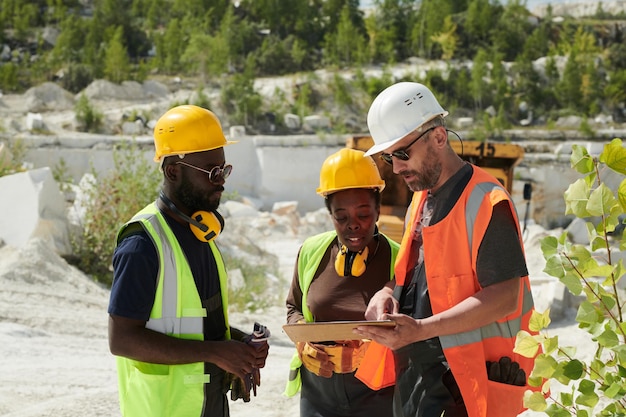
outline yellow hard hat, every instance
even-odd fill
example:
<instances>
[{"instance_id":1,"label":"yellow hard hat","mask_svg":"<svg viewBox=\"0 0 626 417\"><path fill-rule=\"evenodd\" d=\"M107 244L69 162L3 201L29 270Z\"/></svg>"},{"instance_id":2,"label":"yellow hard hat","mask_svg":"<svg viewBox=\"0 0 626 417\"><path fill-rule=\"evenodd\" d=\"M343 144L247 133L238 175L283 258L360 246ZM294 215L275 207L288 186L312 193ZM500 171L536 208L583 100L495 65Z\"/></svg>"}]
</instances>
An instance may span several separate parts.
<instances>
[{"instance_id":1,"label":"yellow hard hat","mask_svg":"<svg viewBox=\"0 0 626 417\"><path fill-rule=\"evenodd\" d=\"M359 150L347 148L344 148L329 156L323 163L320 173L320 184L317 190L318 194L325 197L335 192L348 189L359 188L377 189L380 193L385 187L385 183L381 177L375 161L369 156L365 156L364 152Z\"/></svg>"},{"instance_id":2,"label":"yellow hard hat","mask_svg":"<svg viewBox=\"0 0 626 417\"><path fill-rule=\"evenodd\" d=\"M159 162L164 157L172 155L184 155L190 153L201 152L216 149L230 144L237 143L237 141L227 141L225 137L219 120L214 113L204 108L193 105L180 105L169 110L159 118L154 129L155 153L154 161Z\"/></svg>"}]
</instances>

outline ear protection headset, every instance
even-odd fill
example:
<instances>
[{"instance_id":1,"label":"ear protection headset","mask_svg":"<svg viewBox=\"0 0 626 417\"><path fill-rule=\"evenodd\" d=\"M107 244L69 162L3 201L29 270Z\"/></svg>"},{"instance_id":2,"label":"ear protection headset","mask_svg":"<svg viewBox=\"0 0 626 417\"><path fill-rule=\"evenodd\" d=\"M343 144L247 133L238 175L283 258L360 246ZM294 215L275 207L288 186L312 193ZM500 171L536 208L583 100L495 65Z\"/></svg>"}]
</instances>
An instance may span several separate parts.
<instances>
[{"instance_id":1,"label":"ear protection headset","mask_svg":"<svg viewBox=\"0 0 626 417\"><path fill-rule=\"evenodd\" d=\"M365 272L369 255L369 250L368 246L358 252L351 251L344 245L340 243L339 251L335 260L335 269L339 276L351 276L356 277L360 276ZM373 236L377 240L376 248L372 257L376 255L380 241L379 240L379 233L378 228L376 225Z\"/></svg>"},{"instance_id":2,"label":"ear protection headset","mask_svg":"<svg viewBox=\"0 0 626 417\"><path fill-rule=\"evenodd\" d=\"M168 197L161 191L159 197L172 211L189 223L191 230L198 240L205 242L209 242L215 239L220 234L224 227L224 218L216 211L197 211L190 217L180 211Z\"/></svg>"},{"instance_id":3,"label":"ear protection headset","mask_svg":"<svg viewBox=\"0 0 626 417\"><path fill-rule=\"evenodd\" d=\"M354 252L347 249L346 245L341 245L335 261L335 269L339 276L352 276L357 277L361 275L365 272L369 250L367 246L362 250L358 252Z\"/></svg>"}]
</instances>

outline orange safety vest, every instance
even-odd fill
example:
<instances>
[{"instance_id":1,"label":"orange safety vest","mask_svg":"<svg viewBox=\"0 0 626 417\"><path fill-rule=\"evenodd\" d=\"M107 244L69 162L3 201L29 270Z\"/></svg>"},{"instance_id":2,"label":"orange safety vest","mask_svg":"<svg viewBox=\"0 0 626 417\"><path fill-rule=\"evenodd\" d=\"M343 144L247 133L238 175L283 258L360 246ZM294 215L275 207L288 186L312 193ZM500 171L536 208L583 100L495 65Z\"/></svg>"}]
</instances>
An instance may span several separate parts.
<instances>
[{"instance_id":1,"label":"orange safety vest","mask_svg":"<svg viewBox=\"0 0 626 417\"><path fill-rule=\"evenodd\" d=\"M427 265L426 276L433 314L441 313L481 290L476 273L476 265L478 250L490 221L494 205L504 201L509 202L517 226L521 245L522 239L516 212L509 195L493 177L481 169L474 166L472 177L459 199L448 215L438 223L423 228L424 261ZM516 335L520 329L532 333L527 326L534 307L528 276L520 279L519 300L516 310L511 314L485 326L468 332L439 337L447 361L462 394L469 417L513 417L523 411L523 395L526 390L534 388L509 385L487 380L486 361L497 361L505 355L518 363L528 377L533 369L534 360L513 353ZM427 195L426 191L414 193L410 214L409 229L405 232L395 267L396 285L403 285L410 267L409 260L415 230L413 226L418 221ZM361 364L359 378L369 385L365 379L391 373L388 369L396 365L390 362L381 367L380 362L383 352L379 350L378 359L369 361L366 355Z\"/></svg>"}]
</instances>

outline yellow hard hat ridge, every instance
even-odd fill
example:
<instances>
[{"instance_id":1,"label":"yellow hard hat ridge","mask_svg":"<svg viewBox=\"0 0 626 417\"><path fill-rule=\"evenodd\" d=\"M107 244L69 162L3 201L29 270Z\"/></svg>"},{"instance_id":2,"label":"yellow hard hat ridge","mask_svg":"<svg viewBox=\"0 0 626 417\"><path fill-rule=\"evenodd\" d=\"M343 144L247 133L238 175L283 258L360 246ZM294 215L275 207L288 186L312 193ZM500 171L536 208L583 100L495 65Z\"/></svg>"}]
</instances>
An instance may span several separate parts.
<instances>
[{"instance_id":1,"label":"yellow hard hat ridge","mask_svg":"<svg viewBox=\"0 0 626 417\"><path fill-rule=\"evenodd\" d=\"M159 162L164 157L172 155L184 155L190 153L207 151L230 145L238 141L228 141L225 137L219 120L215 114L209 110L195 105L180 105L169 110L159 118L154 129L155 154L154 161Z\"/></svg>"},{"instance_id":2,"label":"yellow hard hat ridge","mask_svg":"<svg viewBox=\"0 0 626 417\"><path fill-rule=\"evenodd\" d=\"M320 184L317 190L318 194L325 197L330 194L343 190L358 188L376 189L380 192L384 189L385 183L381 176L374 160L362 151L356 149L344 148L329 156L324 162L320 171Z\"/></svg>"}]
</instances>

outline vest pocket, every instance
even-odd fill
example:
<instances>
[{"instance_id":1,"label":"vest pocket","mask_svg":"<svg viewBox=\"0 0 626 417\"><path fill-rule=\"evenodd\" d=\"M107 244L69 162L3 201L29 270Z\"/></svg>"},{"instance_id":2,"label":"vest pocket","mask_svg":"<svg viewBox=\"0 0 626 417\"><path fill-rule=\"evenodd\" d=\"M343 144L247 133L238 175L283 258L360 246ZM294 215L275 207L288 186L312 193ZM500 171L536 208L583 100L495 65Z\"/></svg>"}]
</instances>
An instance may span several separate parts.
<instances>
[{"instance_id":1,"label":"vest pocket","mask_svg":"<svg viewBox=\"0 0 626 417\"><path fill-rule=\"evenodd\" d=\"M128 383L129 388L121 402L124 409L121 415L130 416L149 415L152 417L166 417L167 407L165 402L168 398L168 388L169 374L151 374L143 373L139 368L133 368Z\"/></svg>"},{"instance_id":2,"label":"vest pocket","mask_svg":"<svg viewBox=\"0 0 626 417\"><path fill-rule=\"evenodd\" d=\"M488 380L487 384L488 390L487 417L515 417L523 410L523 397L525 392L528 388L525 386L518 386L501 383Z\"/></svg>"}]
</instances>

